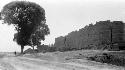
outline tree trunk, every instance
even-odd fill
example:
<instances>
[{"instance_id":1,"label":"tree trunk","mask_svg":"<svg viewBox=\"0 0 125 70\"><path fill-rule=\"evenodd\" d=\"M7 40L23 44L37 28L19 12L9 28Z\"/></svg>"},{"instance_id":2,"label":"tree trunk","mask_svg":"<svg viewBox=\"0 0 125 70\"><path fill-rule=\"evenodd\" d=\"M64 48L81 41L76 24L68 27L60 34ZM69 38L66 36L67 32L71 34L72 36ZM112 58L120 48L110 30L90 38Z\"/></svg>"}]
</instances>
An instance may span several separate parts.
<instances>
[{"instance_id":1,"label":"tree trunk","mask_svg":"<svg viewBox=\"0 0 125 70\"><path fill-rule=\"evenodd\" d=\"M110 28L111 34L110 33L111 40L111 42L110 49L114 48L113 47L113 39L112 41L113 37L113 30L111 26Z\"/></svg>"},{"instance_id":2,"label":"tree trunk","mask_svg":"<svg viewBox=\"0 0 125 70\"><path fill-rule=\"evenodd\" d=\"M32 46L33 48L33 54L35 51L34 50L34 46Z\"/></svg>"},{"instance_id":3,"label":"tree trunk","mask_svg":"<svg viewBox=\"0 0 125 70\"><path fill-rule=\"evenodd\" d=\"M33 48L34 51L34 46L32 46Z\"/></svg>"},{"instance_id":4,"label":"tree trunk","mask_svg":"<svg viewBox=\"0 0 125 70\"><path fill-rule=\"evenodd\" d=\"M24 45L21 45L21 54L23 54Z\"/></svg>"}]
</instances>

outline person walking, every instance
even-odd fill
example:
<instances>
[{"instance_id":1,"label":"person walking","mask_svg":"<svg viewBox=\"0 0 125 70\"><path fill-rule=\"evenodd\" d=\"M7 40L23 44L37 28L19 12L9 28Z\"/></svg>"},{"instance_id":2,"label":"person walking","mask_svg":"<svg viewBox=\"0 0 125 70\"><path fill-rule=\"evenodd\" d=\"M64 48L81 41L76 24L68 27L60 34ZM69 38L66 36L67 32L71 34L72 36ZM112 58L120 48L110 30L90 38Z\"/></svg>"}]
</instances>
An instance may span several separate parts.
<instances>
[{"instance_id":1,"label":"person walking","mask_svg":"<svg viewBox=\"0 0 125 70\"><path fill-rule=\"evenodd\" d=\"M16 51L14 53L16 56Z\"/></svg>"}]
</instances>

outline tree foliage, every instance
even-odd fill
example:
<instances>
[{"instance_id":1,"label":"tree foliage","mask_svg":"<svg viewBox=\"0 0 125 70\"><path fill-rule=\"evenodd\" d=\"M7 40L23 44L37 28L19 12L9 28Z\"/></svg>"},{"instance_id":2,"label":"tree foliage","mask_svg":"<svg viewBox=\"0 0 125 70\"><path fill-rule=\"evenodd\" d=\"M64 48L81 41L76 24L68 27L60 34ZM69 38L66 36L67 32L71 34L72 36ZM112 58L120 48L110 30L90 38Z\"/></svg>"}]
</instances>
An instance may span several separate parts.
<instances>
[{"instance_id":1,"label":"tree foliage","mask_svg":"<svg viewBox=\"0 0 125 70\"><path fill-rule=\"evenodd\" d=\"M36 30L30 37L30 45L36 46L37 44L37 46L41 44L41 40L45 40L45 35L48 35L50 32L48 26L49 25L43 24L42 24L38 26Z\"/></svg>"},{"instance_id":2,"label":"tree foliage","mask_svg":"<svg viewBox=\"0 0 125 70\"><path fill-rule=\"evenodd\" d=\"M121 22L123 21L112 21L112 22L109 20L105 21L100 21L95 23L97 24L90 24L81 29L78 30L80 31L74 31L65 36L58 37L55 39L55 43L54 46L57 47L58 50L65 48L66 49L78 49L76 50L81 49L107 49L114 48L110 45L112 44L116 44L123 43L125 42L124 25L125 23Z\"/></svg>"},{"instance_id":3,"label":"tree foliage","mask_svg":"<svg viewBox=\"0 0 125 70\"><path fill-rule=\"evenodd\" d=\"M18 32L14 35L14 41L15 41L20 45L24 46L27 45L31 45L31 39L33 43L33 44L37 44L35 43L36 41L40 43L40 41L45 39L45 35L48 35L50 33L49 30L48 26L44 23L46 23L45 12L45 10L39 5L35 3L31 2L23 1L14 1L12 2L11 2L4 6L1 12L1 18L4 22L2 23L5 23L9 25L13 24L15 26L15 30Z\"/></svg>"}]
</instances>

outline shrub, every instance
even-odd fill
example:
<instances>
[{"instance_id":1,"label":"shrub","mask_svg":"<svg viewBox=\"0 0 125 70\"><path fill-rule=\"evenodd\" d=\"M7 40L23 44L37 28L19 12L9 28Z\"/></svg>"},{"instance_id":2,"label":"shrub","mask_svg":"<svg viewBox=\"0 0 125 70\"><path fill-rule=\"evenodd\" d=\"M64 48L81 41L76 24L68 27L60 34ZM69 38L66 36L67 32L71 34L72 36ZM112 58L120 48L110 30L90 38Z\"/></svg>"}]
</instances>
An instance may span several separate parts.
<instances>
[{"instance_id":1,"label":"shrub","mask_svg":"<svg viewBox=\"0 0 125 70\"><path fill-rule=\"evenodd\" d=\"M90 57L88 57L88 60L96 61L99 62L111 64L119 66L125 66L125 58L124 57L120 57L113 55L105 53L102 54L98 55L97 55Z\"/></svg>"}]
</instances>

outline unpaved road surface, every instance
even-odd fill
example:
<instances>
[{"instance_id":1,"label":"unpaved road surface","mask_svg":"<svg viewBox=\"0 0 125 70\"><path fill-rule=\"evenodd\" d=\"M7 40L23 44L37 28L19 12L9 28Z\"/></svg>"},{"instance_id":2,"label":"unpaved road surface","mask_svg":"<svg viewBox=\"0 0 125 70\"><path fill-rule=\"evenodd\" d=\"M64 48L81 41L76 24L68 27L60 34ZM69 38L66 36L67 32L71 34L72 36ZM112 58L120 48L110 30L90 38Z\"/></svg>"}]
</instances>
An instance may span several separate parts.
<instances>
[{"instance_id":1,"label":"unpaved road surface","mask_svg":"<svg viewBox=\"0 0 125 70\"><path fill-rule=\"evenodd\" d=\"M86 60L72 60L63 62L55 61L49 61L40 59L32 58L17 56L19 57L5 57L0 59L0 70L125 70L125 68L121 67L113 66L112 65L102 64L94 62L90 62Z\"/></svg>"}]
</instances>

